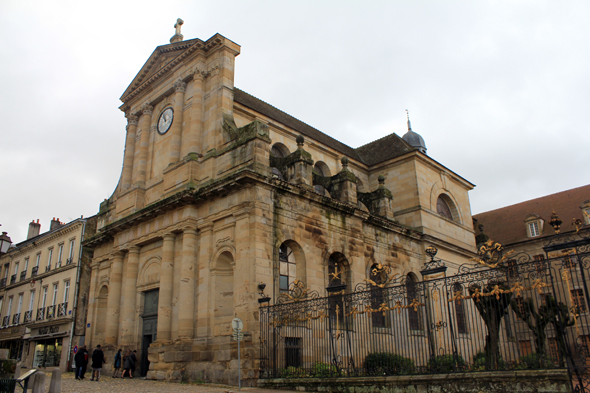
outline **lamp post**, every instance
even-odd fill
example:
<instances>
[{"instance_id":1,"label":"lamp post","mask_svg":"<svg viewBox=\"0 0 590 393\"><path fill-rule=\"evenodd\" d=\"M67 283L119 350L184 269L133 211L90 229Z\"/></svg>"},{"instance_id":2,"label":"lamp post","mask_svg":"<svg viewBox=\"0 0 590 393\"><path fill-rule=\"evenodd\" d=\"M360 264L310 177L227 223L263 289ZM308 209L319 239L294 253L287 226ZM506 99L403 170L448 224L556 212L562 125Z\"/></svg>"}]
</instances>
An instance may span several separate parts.
<instances>
[{"instance_id":1,"label":"lamp post","mask_svg":"<svg viewBox=\"0 0 590 393\"><path fill-rule=\"evenodd\" d=\"M2 232L2 235L0 235L0 255L1 255L7 252L11 244L11 239L8 235L7 237L7 232Z\"/></svg>"}]
</instances>

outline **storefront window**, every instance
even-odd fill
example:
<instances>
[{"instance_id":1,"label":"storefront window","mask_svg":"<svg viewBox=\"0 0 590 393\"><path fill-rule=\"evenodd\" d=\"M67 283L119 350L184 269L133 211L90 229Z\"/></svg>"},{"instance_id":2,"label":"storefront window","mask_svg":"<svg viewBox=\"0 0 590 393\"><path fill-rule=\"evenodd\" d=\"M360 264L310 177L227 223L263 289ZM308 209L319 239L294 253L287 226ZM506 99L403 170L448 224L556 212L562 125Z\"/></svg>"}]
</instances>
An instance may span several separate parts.
<instances>
[{"instance_id":1,"label":"storefront window","mask_svg":"<svg viewBox=\"0 0 590 393\"><path fill-rule=\"evenodd\" d=\"M36 342L35 351L35 356L33 364L33 367L58 367L60 364L61 353L62 347L62 338L58 338L54 339L40 340Z\"/></svg>"}]
</instances>

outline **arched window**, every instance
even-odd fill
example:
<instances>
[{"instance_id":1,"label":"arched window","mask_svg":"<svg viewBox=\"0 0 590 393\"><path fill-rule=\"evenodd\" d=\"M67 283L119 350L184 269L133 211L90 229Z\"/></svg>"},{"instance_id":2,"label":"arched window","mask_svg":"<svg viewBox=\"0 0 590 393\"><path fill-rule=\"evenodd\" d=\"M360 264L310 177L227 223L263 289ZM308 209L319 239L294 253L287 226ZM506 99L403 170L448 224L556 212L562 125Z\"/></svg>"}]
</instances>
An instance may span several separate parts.
<instances>
[{"instance_id":1,"label":"arched window","mask_svg":"<svg viewBox=\"0 0 590 393\"><path fill-rule=\"evenodd\" d=\"M409 273L406 278L406 297L407 305L411 304L416 298L421 302L419 290L418 289L417 280L413 274ZM417 310L413 307L408 308L408 317L410 330L415 331L423 331L423 320L422 313L420 307L417 308Z\"/></svg>"},{"instance_id":2,"label":"arched window","mask_svg":"<svg viewBox=\"0 0 590 393\"><path fill-rule=\"evenodd\" d=\"M328 285L327 289L330 297L329 302L329 307L330 323L333 329L345 329L350 323L350 318L346 318L344 317L346 313L344 301L344 293L348 286L350 272L350 268L347 260L341 253L333 253L330 257L328 263Z\"/></svg>"},{"instance_id":3,"label":"arched window","mask_svg":"<svg viewBox=\"0 0 590 393\"><path fill-rule=\"evenodd\" d=\"M453 216L451 212L451 209L449 205L444 199L442 195L438 197L437 204L437 213L441 216L450 220L453 220Z\"/></svg>"},{"instance_id":4,"label":"arched window","mask_svg":"<svg viewBox=\"0 0 590 393\"><path fill-rule=\"evenodd\" d=\"M297 277L297 273L295 257L290 247L283 243L279 249L279 289L281 293L289 291L289 287Z\"/></svg>"},{"instance_id":5,"label":"arched window","mask_svg":"<svg viewBox=\"0 0 590 393\"><path fill-rule=\"evenodd\" d=\"M384 288L381 288L377 285L381 285L387 282L387 274L383 269L379 269L379 264L374 264L371 266L370 279L372 281L370 290L371 308L374 310L380 308L382 304L387 303L386 293ZM382 328L387 327L388 318L387 317L387 313L379 312L373 312L371 316L372 318L373 327L377 327Z\"/></svg>"},{"instance_id":6,"label":"arched window","mask_svg":"<svg viewBox=\"0 0 590 393\"><path fill-rule=\"evenodd\" d=\"M331 177L331 172L329 168L325 162L321 161L317 161L314 166L314 170L320 175L326 177Z\"/></svg>"},{"instance_id":7,"label":"arched window","mask_svg":"<svg viewBox=\"0 0 590 393\"><path fill-rule=\"evenodd\" d=\"M270 153L274 156L280 158L288 156L290 153L288 149L284 144L280 143L275 143L272 147Z\"/></svg>"}]
</instances>

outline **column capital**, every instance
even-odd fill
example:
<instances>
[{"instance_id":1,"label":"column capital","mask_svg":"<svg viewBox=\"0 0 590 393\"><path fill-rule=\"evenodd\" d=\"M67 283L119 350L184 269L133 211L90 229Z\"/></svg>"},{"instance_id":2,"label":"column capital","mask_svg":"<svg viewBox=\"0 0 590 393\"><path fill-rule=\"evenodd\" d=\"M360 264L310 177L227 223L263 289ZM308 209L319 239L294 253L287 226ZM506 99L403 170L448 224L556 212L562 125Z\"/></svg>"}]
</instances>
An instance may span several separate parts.
<instances>
[{"instance_id":1,"label":"column capital","mask_svg":"<svg viewBox=\"0 0 590 393\"><path fill-rule=\"evenodd\" d=\"M129 247L128 250L129 253L138 254L140 250L140 247L136 245L133 245Z\"/></svg>"},{"instance_id":2,"label":"column capital","mask_svg":"<svg viewBox=\"0 0 590 393\"><path fill-rule=\"evenodd\" d=\"M127 115L126 117L128 121L128 125L137 125L138 123L138 117L134 115Z\"/></svg>"},{"instance_id":3,"label":"column capital","mask_svg":"<svg viewBox=\"0 0 590 393\"><path fill-rule=\"evenodd\" d=\"M124 256L125 252L122 250L118 250L113 253L113 257L114 259L121 258L121 260Z\"/></svg>"},{"instance_id":4,"label":"column capital","mask_svg":"<svg viewBox=\"0 0 590 393\"><path fill-rule=\"evenodd\" d=\"M168 240L174 240L176 236L174 233L167 233L162 236L165 241Z\"/></svg>"},{"instance_id":5,"label":"column capital","mask_svg":"<svg viewBox=\"0 0 590 393\"><path fill-rule=\"evenodd\" d=\"M183 234L191 234L196 235L197 233L197 229L193 227L187 227L183 228Z\"/></svg>"},{"instance_id":6,"label":"column capital","mask_svg":"<svg viewBox=\"0 0 590 393\"><path fill-rule=\"evenodd\" d=\"M186 85L188 85L180 79L178 79L173 85L176 92L182 92L184 93L186 89Z\"/></svg>"},{"instance_id":7,"label":"column capital","mask_svg":"<svg viewBox=\"0 0 590 393\"><path fill-rule=\"evenodd\" d=\"M142 113L145 115L152 115L153 111L153 106L152 106L147 103L145 103L141 108Z\"/></svg>"}]
</instances>

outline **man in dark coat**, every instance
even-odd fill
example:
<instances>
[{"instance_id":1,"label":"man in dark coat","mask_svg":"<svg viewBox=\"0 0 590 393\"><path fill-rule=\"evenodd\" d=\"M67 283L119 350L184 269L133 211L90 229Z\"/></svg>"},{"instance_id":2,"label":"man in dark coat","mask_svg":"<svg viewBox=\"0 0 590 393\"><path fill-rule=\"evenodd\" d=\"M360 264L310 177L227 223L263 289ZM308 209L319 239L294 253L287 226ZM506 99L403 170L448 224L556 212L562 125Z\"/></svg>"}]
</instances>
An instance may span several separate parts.
<instances>
[{"instance_id":1,"label":"man in dark coat","mask_svg":"<svg viewBox=\"0 0 590 393\"><path fill-rule=\"evenodd\" d=\"M88 359L88 352L85 345L82 345L78 350L74 357L74 359L76 366L76 371L75 375L77 380L84 379L84 373L85 375Z\"/></svg>"},{"instance_id":2,"label":"man in dark coat","mask_svg":"<svg viewBox=\"0 0 590 393\"><path fill-rule=\"evenodd\" d=\"M99 381L100 373L103 363L106 363L105 357L100 345L97 345L96 349L93 351L92 356L92 369L93 369L91 381Z\"/></svg>"}]
</instances>

